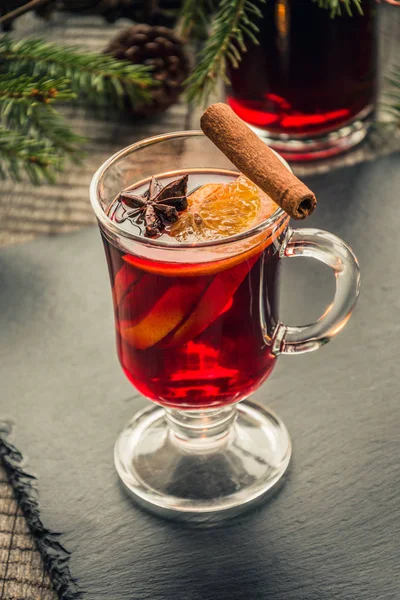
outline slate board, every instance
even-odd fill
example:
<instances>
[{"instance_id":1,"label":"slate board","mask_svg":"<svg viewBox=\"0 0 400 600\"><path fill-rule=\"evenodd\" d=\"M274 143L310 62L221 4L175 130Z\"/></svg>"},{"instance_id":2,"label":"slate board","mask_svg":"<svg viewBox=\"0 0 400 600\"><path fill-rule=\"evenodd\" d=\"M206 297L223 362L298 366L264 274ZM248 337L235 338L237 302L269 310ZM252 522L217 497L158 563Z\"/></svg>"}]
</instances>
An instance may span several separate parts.
<instances>
[{"instance_id":1,"label":"slate board","mask_svg":"<svg viewBox=\"0 0 400 600\"><path fill-rule=\"evenodd\" d=\"M64 543L72 552L71 568L89 599L104 600L340 600L398 600L400 585L400 463L398 459L400 419L398 352L400 293L398 230L400 226L400 153L306 180L320 198L319 210L306 224L331 230L350 243L361 261L362 295L354 316L338 339L318 353L281 359L273 376L254 397L274 408L288 425L294 444L293 462L286 484L275 498L249 515L215 529L194 529L157 519L136 508L119 487L111 450L119 428L147 402L138 396L122 374L115 353L110 290L99 234L95 228L0 250L0 414L15 421L14 442L28 458L29 469L38 476L43 520L50 529L65 532ZM293 324L318 315L329 300L334 286L327 272L312 261L284 261L282 315Z\"/></svg>"}]
</instances>

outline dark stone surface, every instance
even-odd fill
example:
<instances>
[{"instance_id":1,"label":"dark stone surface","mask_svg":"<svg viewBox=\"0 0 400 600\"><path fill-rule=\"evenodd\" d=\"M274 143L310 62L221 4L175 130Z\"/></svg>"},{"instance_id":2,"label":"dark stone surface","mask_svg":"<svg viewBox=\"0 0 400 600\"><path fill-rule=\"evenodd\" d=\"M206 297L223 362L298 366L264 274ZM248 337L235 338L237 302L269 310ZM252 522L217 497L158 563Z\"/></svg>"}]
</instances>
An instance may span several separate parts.
<instances>
[{"instance_id":1,"label":"dark stone surface","mask_svg":"<svg viewBox=\"0 0 400 600\"><path fill-rule=\"evenodd\" d=\"M400 437L399 366L400 252L398 237L400 222L400 154L307 180L320 198L319 210L306 224L332 231L348 241L360 259L363 292L353 318L338 339L317 353L294 357L282 357L273 376L255 396L275 408L288 426L294 445L293 463L286 485L273 500L246 516L217 529L194 529L160 520L141 511L121 492L113 465L112 447L119 428L145 403L124 379L115 355L110 290L99 233L93 228L0 251L0 413L15 420L15 442L28 459L29 469L38 475L43 519L48 528L65 532L64 542L73 553L71 567L90 599L101 600L363 600L398 600L400 587L400 462L398 456ZM325 270L309 261L285 261L282 299L284 317L293 324L317 316L329 300L334 286Z\"/></svg>"}]
</instances>

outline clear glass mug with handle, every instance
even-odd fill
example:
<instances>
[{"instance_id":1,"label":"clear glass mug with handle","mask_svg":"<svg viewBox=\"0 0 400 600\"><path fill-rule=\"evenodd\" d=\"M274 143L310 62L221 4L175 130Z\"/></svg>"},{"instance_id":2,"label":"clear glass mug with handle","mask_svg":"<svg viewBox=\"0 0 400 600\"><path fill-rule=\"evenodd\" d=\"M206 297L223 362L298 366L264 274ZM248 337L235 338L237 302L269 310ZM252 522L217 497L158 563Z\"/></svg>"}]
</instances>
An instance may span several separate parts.
<instances>
[{"instance_id":1,"label":"clear glass mug with handle","mask_svg":"<svg viewBox=\"0 0 400 600\"><path fill-rule=\"evenodd\" d=\"M291 455L291 443L286 427L274 412L248 398L269 376L279 356L316 350L339 333L351 315L359 293L359 270L357 260L349 247L335 235L316 229L291 229L288 214L278 208L269 218L250 229L222 239L187 242L144 237L111 218L112 203L123 189L148 183L154 174L165 183L189 172L189 189L215 181L232 181L238 174L236 169L200 131L169 133L144 140L120 151L105 162L93 177L90 194L104 243L112 286L118 355L124 372L135 387L154 404L136 414L119 435L115 447L115 464L122 482L140 504L159 515L201 522L210 522L237 514L262 500L285 474ZM331 304L317 322L303 326L286 325L279 320L279 268L283 258L309 256L330 266L336 279L336 293Z\"/></svg>"}]
</instances>

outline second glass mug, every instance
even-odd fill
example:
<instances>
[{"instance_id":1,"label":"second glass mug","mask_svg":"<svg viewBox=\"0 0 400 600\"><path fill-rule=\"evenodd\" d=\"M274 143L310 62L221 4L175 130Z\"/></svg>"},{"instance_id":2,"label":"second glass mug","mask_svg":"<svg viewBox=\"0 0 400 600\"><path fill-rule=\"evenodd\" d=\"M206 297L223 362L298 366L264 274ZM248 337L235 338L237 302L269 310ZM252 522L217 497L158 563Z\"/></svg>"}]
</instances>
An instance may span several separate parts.
<instances>
[{"instance_id":1,"label":"second glass mug","mask_svg":"<svg viewBox=\"0 0 400 600\"><path fill-rule=\"evenodd\" d=\"M161 135L137 143L120 151L104 163L94 176L91 185L91 201L103 238L113 291L118 355L125 374L141 393L156 404L136 414L117 439L115 450L115 464L121 480L139 503L159 515L208 523L239 513L262 500L284 475L291 457L291 443L286 427L273 412L248 398L269 376L279 355L301 353L318 349L342 329L351 315L359 292L359 270L356 258L349 247L335 235L316 229L291 229L287 214L279 208L265 221L249 230L223 239L186 243L147 238L124 229L106 214L120 191L138 183L149 182L152 176L163 175L164 183L188 172L199 183L222 181L237 176L237 169L199 130ZM280 322L278 314L278 276L283 257L312 257L330 266L336 278L336 292L333 302L318 321L304 326L289 326Z\"/></svg>"},{"instance_id":2,"label":"second glass mug","mask_svg":"<svg viewBox=\"0 0 400 600\"><path fill-rule=\"evenodd\" d=\"M301 0L270 0L259 6L263 16L259 21L259 45L250 40L238 68L230 68L229 74L232 84L228 91L228 103L266 142L288 159L302 161L326 158L347 150L364 139L373 120L378 82L377 71L377 51L378 33L377 4L375 0L362 0L362 15L355 8L352 15L347 14L342 1L342 14L332 18L329 10L321 7L319 2L305 2Z\"/></svg>"}]
</instances>

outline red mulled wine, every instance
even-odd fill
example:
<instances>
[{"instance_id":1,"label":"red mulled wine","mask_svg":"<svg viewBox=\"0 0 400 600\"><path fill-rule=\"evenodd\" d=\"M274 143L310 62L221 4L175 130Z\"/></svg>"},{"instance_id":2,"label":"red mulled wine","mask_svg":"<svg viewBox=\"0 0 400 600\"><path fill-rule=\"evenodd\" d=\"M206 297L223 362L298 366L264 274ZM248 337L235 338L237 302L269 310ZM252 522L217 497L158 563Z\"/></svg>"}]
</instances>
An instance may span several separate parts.
<instances>
[{"instance_id":1,"label":"red mulled wine","mask_svg":"<svg viewBox=\"0 0 400 600\"><path fill-rule=\"evenodd\" d=\"M277 301L278 251L274 241L279 233L272 236L257 247L219 261L171 263L153 260L129 253L115 246L103 235L112 285L119 359L128 378L140 392L155 402L178 408L201 408L219 406L241 400L258 388L271 372L276 360L268 343L277 322ZM188 190L198 190L197 197L202 203L202 235L206 235L207 217L205 193L229 189L221 183L235 185L236 176L212 173L189 172ZM175 236L164 233L161 237L163 241L176 241L187 229L187 215L169 229ZM235 208L232 219L241 219L240 227L254 208L254 201L251 197L251 187L248 197L249 203L242 213ZM121 223L124 208L119 204L109 214L113 220ZM216 215L226 196L213 196L212 206ZM124 221L121 225L136 234L141 226ZM258 219L263 212L257 204ZM229 213L224 221L225 225L229 223ZM281 231L288 225L285 218Z\"/></svg>"},{"instance_id":2,"label":"red mulled wine","mask_svg":"<svg viewBox=\"0 0 400 600\"><path fill-rule=\"evenodd\" d=\"M332 18L329 12L310 0L269 0L262 6L263 18L258 21L260 46L250 42L238 69L231 69L230 74L232 85L228 95L228 103L244 121L272 136L285 136L288 140L317 136L334 131L357 119L365 119L373 110L376 92L376 46L377 42L376 21L376 3L372 0L362 0L363 16L353 9L353 16L348 15L343 6L342 15Z\"/></svg>"}]
</instances>

